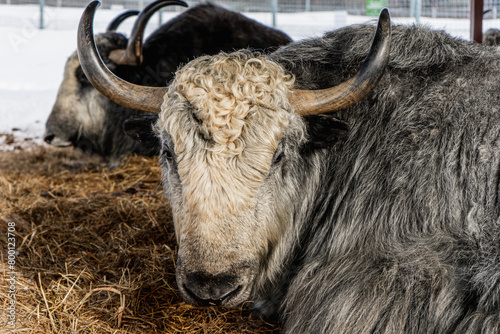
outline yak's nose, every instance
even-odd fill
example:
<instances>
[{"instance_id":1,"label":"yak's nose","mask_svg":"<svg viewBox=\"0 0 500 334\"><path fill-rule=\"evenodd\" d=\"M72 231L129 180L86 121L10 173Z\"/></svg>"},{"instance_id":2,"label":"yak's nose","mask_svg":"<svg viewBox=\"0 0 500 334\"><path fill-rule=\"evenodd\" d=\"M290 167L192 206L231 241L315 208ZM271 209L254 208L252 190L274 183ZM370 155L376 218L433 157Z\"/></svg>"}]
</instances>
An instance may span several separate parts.
<instances>
[{"instance_id":1,"label":"yak's nose","mask_svg":"<svg viewBox=\"0 0 500 334\"><path fill-rule=\"evenodd\" d=\"M235 276L226 274L212 275L202 272L195 272L186 275L186 281L184 284L184 288L186 292L194 301L198 305L220 304L225 300L237 295L240 287L237 283L237 279Z\"/></svg>"},{"instance_id":2,"label":"yak's nose","mask_svg":"<svg viewBox=\"0 0 500 334\"><path fill-rule=\"evenodd\" d=\"M50 133L46 133L44 136L44 141L48 143L49 144L51 144L53 140L55 137L55 135Z\"/></svg>"},{"instance_id":3,"label":"yak's nose","mask_svg":"<svg viewBox=\"0 0 500 334\"><path fill-rule=\"evenodd\" d=\"M50 131L46 131L43 136L44 140L44 141L53 146L60 147L67 147L72 145L71 141L67 140L68 139L63 139L59 136L57 136L53 133Z\"/></svg>"}]
</instances>

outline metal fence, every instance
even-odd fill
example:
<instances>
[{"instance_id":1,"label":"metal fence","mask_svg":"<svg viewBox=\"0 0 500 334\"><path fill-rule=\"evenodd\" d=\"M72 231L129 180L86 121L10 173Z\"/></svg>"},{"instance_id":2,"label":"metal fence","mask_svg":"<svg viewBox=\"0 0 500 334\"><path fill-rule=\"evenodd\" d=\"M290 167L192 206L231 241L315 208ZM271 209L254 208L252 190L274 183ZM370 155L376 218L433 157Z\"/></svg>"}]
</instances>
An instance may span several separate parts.
<instances>
[{"instance_id":1,"label":"metal fence","mask_svg":"<svg viewBox=\"0 0 500 334\"><path fill-rule=\"evenodd\" d=\"M268 13L272 18L263 23L273 25L280 22L281 15L309 12L311 13L334 12L341 14L332 14L336 19L343 15L366 16L365 21L378 13L378 8L382 6L389 8L393 19L397 22L410 23L415 22L422 23L446 30L453 35L469 39L470 35L470 0L212 0L227 8L246 13ZM47 27L48 20L43 18L51 11L55 12L58 8L85 7L90 0L0 0L0 5L30 5L38 11L38 27L43 28ZM496 20L500 15L500 0L484 0L484 18L483 31L490 27L500 27L500 19ZM141 9L153 0L101 0L103 9ZM53 15L50 19L50 28L67 27L74 18L60 17ZM3 17L0 9L0 26L15 22L15 18ZM178 11L177 6L163 8L163 12ZM200 0L187 0L191 6L204 1ZM351 24L350 20L341 20L340 23ZM331 24L332 29L337 28L339 23ZM35 16L34 12L30 18L33 22ZM442 19L449 19L447 22Z\"/></svg>"},{"instance_id":2,"label":"metal fence","mask_svg":"<svg viewBox=\"0 0 500 334\"><path fill-rule=\"evenodd\" d=\"M393 16L410 16L418 11L416 6L420 7L421 16L456 18L468 18L470 10L470 0L276 0L277 6L275 9L279 12L324 11L347 10L348 14L359 15L364 15L372 4L376 4L381 3L390 8ZM232 9L243 12L268 12L273 10L273 0L218 0L216 2ZM46 6L59 7L84 7L90 2L86 0L0 0L0 4L10 4L14 5L27 4L38 4L43 1ZM128 9L140 9L151 0L103 0L103 8L110 8L113 6L121 6ZM496 8L500 7L500 0L485 0L485 8ZM187 1L191 4L203 2L202 0Z\"/></svg>"}]
</instances>

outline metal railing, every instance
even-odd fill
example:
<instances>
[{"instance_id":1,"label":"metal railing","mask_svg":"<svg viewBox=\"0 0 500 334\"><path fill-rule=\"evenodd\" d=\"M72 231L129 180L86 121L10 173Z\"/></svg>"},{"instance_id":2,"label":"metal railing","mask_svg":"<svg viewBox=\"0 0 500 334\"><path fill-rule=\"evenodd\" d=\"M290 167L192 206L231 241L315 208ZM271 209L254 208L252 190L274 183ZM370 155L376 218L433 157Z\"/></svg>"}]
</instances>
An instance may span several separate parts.
<instances>
[{"instance_id":1,"label":"metal railing","mask_svg":"<svg viewBox=\"0 0 500 334\"><path fill-rule=\"evenodd\" d=\"M215 0L215 2L233 10L248 13L269 13L273 18L268 24L276 26L278 16L282 14L305 12L328 12L341 11L350 15L369 16L374 15L371 11L372 5L386 6L390 9L392 18L407 18L407 22L420 22L424 19L429 20L447 18L457 21L457 29L461 31L457 34L463 37L465 29L464 25L470 25L468 21L470 17L470 0L465 0ZM70 23L58 24L57 20L69 20L69 18L50 17L50 21L47 18L51 12L64 7L75 7L84 8L90 0L0 0L0 4L15 5L38 5L38 28L66 26ZM101 0L103 9L119 8L123 9L141 9L153 0ZM490 25L485 23L485 27L498 24L495 20L500 14L500 0L486 0L483 8L488 11L484 16L484 20L493 20ZM0 10L0 25L5 25L5 22L12 22L14 18L3 18ZM172 7L167 7L162 11L178 11L177 5ZM200 0L187 1L191 6L206 1ZM443 28L453 34L453 28L447 25Z\"/></svg>"}]
</instances>

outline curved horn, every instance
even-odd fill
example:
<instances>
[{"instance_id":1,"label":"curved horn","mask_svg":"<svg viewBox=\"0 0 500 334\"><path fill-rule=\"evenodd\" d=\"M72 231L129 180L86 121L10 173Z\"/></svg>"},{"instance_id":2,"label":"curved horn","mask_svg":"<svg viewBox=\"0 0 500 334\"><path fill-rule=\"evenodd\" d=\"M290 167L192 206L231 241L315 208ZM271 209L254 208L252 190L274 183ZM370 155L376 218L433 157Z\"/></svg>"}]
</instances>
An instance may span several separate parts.
<instances>
[{"instance_id":1,"label":"curved horn","mask_svg":"<svg viewBox=\"0 0 500 334\"><path fill-rule=\"evenodd\" d=\"M389 60L389 56L391 33L391 25L389 12L385 7L380 14L377 29L372 44L371 48L358 73L351 79L336 86L330 88L319 90L301 90L297 89L293 90L289 97L291 103L294 107L297 113L301 115L312 115L332 112L344 109L349 107L360 101L370 93L376 85L382 76Z\"/></svg>"},{"instance_id":2,"label":"curved horn","mask_svg":"<svg viewBox=\"0 0 500 334\"><path fill-rule=\"evenodd\" d=\"M109 54L109 58L117 64L122 65L127 65L138 66L142 64L142 50L144 30L151 16L162 7L173 5L178 5L188 7L187 3L181 0L158 0L151 3L144 8L140 13L133 27L127 46L126 50L114 50Z\"/></svg>"},{"instance_id":3,"label":"curved horn","mask_svg":"<svg viewBox=\"0 0 500 334\"><path fill-rule=\"evenodd\" d=\"M136 10L128 10L119 15L112 20L108 26L106 30L106 32L110 32L115 31L122 22L126 19L132 16L138 15L140 11Z\"/></svg>"},{"instance_id":4,"label":"curved horn","mask_svg":"<svg viewBox=\"0 0 500 334\"><path fill-rule=\"evenodd\" d=\"M90 3L86 8L83 14L78 27L78 40L77 49L80 63L85 74L93 86L101 93L113 101L128 108L157 113L161 112L161 106L167 87L145 87L126 82L113 74L106 66L99 55L94 39L93 28L93 21L96 9L101 3L96 0Z\"/></svg>"}]
</instances>

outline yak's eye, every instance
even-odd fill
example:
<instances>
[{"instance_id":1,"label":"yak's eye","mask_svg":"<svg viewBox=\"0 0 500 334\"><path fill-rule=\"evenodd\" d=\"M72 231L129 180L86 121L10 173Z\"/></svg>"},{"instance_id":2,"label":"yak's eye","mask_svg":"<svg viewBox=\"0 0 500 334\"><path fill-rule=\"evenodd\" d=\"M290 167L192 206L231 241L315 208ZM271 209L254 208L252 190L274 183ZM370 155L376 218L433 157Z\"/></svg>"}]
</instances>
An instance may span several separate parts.
<instances>
[{"instance_id":1,"label":"yak's eye","mask_svg":"<svg viewBox=\"0 0 500 334\"><path fill-rule=\"evenodd\" d=\"M166 160L171 161L173 159L173 155L169 148L164 148L163 153L163 155Z\"/></svg>"},{"instance_id":2,"label":"yak's eye","mask_svg":"<svg viewBox=\"0 0 500 334\"><path fill-rule=\"evenodd\" d=\"M284 158L285 154L283 149L282 148L278 148L275 152L273 158L273 164L277 164Z\"/></svg>"},{"instance_id":3,"label":"yak's eye","mask_svg":"<svg viewBox=\"0 0 500 334\"><path fill-rule=\"evenodd\" d=\"M164 138L162 146L162 156L165 160L170 161L172 161L175 156L174 149L174 145L171 138L169 134L164 133L163 136Z\"/></svg>"},{"instance_id":4,"label":"yak's eye","mask_svg":"<svg viewBox=\"0 0 500 334\"><path fill-rule=\"evenodd\" d=\"M165 143L164 142L162 149L162 156L165 160L172 161L175 155L175 154L173 151L172 146Z\"/></svg>"}]
</instances>

